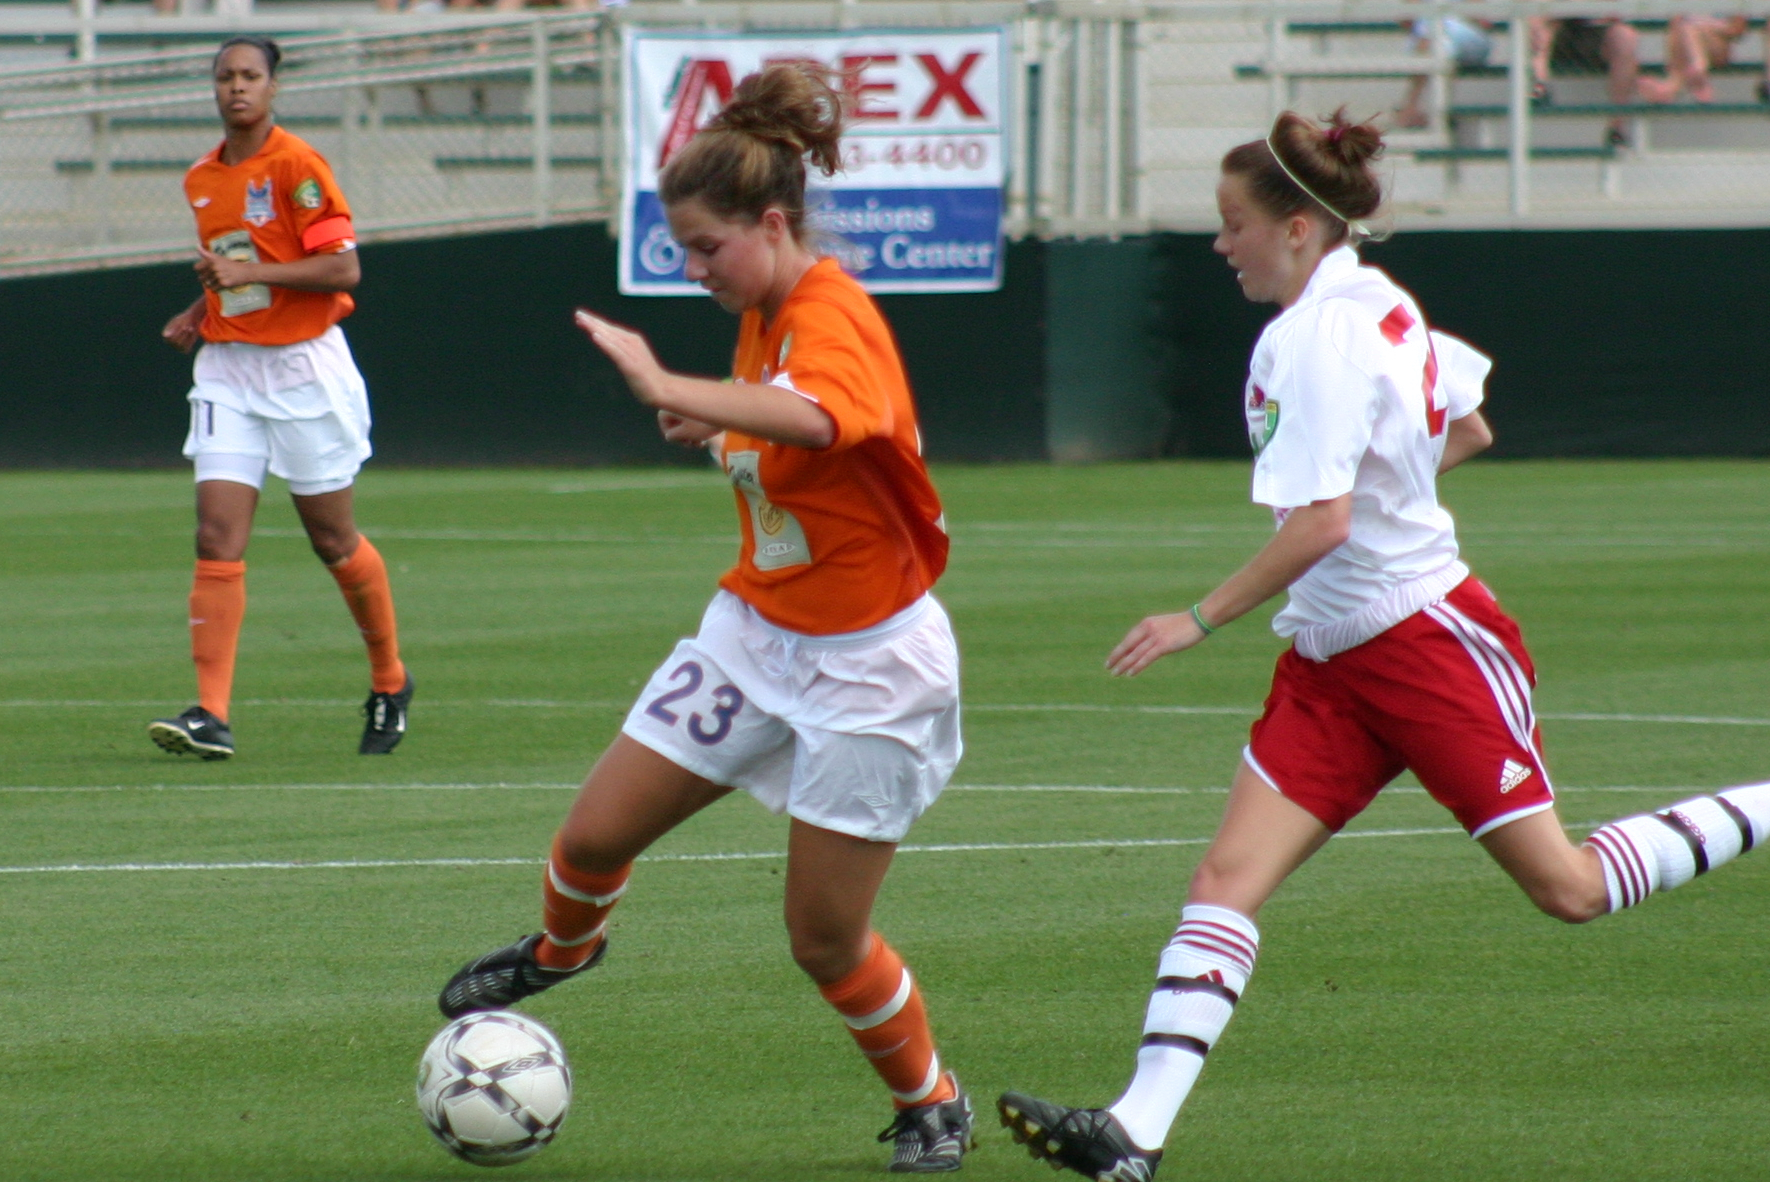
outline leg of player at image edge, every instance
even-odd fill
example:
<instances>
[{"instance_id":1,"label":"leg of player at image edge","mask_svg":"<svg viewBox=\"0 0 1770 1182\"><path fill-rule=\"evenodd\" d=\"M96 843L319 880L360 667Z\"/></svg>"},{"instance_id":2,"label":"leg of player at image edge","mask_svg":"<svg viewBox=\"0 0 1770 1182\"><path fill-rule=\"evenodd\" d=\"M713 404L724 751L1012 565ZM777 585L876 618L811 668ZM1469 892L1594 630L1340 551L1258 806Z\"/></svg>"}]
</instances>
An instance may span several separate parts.
<instances>
[{"instance_id":1,"label":"leg of player at image edge","mask_svg":"<svg viewBox=\"0 0 1770 1182\"><path fill-rule=\"evenodd\" d=\"M1190 903L1182 911L1182 923L1161 956L1157 985L1149 1003L1135 1076L1123 1096L1107 1109L1070 1108L1016 1092L1004 1093L997 1104L1002 1122L1032 1156L1102 1182L1148 1182L1157 1170L1166 1138L1210 1051L1227 1025L1254 966L1260 938L1251 919L1225 908ZM1653 813L1629 817L1598 828L1586 842L1602 869L1610 913L1639 904L1654 892L1673 889L1770 839L1770 783L1737 787L1683 801Z\"/></svg>"},{"instance_id":2,"label":"leg of player at image edge","mask_svg":"<svg viewBox=\"0 0 1770 1182\"><path fill-rule=\"evenodd\" d=\"M919 989L898 955L875 933L862 966L820 991L843 1018L859 1046L891 1090L898 1115L878 1139L895 1142L891 1172L945 1172L959 1168L963 1153L974 1145L970 1102L952 1074L941 1070ZM627 888L631 863L607 874L595 874L570 866L556 837L543 881L544 929L467 964L450 979L439 997L439 1009L451 1019L472 1011L504 1008L598 965L606 955L608 915Z\"/></svg>"},{"instance_id":3,"label":"leg of player at image edge","mask_svg":"<svg viewBox=\"0 0 1770 1182\"><path fill-rule=\"evenodd\" d=\"M1584 843L1596 853L1603 870L1610 913L1637 905L1653 892L1673 889L1763 843L1770 834L1770 783L1737 787L1683 801L1653 813L1629 817L1600 827Z\"/></svg>"}]
</instances>

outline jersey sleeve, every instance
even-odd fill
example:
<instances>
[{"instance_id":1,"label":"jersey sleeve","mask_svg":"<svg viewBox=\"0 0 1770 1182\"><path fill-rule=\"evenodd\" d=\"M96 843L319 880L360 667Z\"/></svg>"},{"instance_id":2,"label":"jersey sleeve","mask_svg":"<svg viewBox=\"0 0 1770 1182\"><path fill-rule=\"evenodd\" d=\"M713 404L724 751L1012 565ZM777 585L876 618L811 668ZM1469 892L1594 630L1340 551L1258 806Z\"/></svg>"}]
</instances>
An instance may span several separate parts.
<instances>
[{"instance_id":1,"label":"jersey sleeve","mask_svg":"<svg viewBox=\"0 0 1770 1182\"><path fill-rule=\"evenodd\" d=\"M1348 311L1329 304L1310 320L1297 326L1294 336L1277 351L1267 402L1278 402L1275 422L1255 465L1252 500L1276 508L1296 508L1351 492L1359 463L1370 446L1377 407L1377 387L1371 378L1350 360L1355 329Z\"/></svg>"},{"instance_id":2,"label":"jersey sleeve","mask_svg":"<svg viewBox=\"0 0 1770 1182\"><path fill-rule=\"evenodd\" d=\"M827 303L807 301L782 311L783 350L768 380L814 402L831 417L837 434L828 450L840 450L892 431L894 418L888 394L875 375L861 331L844 310Z\"/></svg>"},{"instance_id":3,"label":"jersey sleeve","mask_svg":"<svg viewBox=\"0 0 1770 1182\"><path fill-rule=\"evenodd\" d=\"M317 152L306 151L291 154L284 164L283 189L291 226L298 237L304 254L337 253L355 248L355 235L350 208L327 163Z\"/></svg>"},{"instance_id":4,"label":"jersey sleeve","mask_svg":"<svg viewBox=\"0 0 1770 1182\"><path fill-rule=\"evenodd\" d=\"M1434 330L1430 334L1433 348L1439 364L1439 381L1447 399L1447 413L1450 420L1461 419L1476 411L1483 404L1485 397L1485 381L1494 364L1490 358L1455 336Z\"/></svg>"}]
</instances>

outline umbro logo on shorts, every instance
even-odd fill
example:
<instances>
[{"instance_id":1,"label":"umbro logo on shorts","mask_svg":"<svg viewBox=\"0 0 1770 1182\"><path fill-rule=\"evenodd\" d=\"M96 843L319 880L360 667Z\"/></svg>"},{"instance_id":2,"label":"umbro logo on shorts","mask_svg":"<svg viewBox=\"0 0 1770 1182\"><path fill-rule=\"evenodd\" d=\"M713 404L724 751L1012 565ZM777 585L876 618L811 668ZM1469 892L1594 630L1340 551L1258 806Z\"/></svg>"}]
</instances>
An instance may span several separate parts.
<instances>
[{"instance_id":1,"label":"umbro logo on shorts","mask_svg":"<svg viewBox=\"0 0 1770 1182\"><path fill-rule=\"evenodd\" d=\"M1532 773L1533 769L1508 758L1504 762L1501 771L1499 787L1501 794L1508 793L1529 778Z\"/></svg>"}]
</instances>

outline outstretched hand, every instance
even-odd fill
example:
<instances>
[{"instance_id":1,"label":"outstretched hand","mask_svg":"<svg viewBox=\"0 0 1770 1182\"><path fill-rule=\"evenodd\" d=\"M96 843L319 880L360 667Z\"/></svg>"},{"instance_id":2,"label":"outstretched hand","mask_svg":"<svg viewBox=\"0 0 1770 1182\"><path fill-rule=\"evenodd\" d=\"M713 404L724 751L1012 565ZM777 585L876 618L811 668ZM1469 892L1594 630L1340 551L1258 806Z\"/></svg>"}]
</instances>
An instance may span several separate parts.
<instances>
[{"instance_id":1,"label":"outstretched hand","mask_svg":"<svg viewBox=\"0 0 1770 1182\"><path fill-rule=\"evenodd\" d=\"M585 309L577 309L573 320L609 358L621 373L637 400L650 408L660 404L667 373L659 363L643 335L619 325Z\"/></svg>"},{"instance_id":2,"label":"outstretched hand","mask_svg":"<svg viewBox=\"0 0 1770 1182\"><path fill-rule=\"evenodd\" d=\"M1138 623L1112 651L1106 661L1106 667L1115 676L1134 676L1163 656L1195 646L1206 637L1189 611L1148 617Z\"/></svg>"}]
</instances>

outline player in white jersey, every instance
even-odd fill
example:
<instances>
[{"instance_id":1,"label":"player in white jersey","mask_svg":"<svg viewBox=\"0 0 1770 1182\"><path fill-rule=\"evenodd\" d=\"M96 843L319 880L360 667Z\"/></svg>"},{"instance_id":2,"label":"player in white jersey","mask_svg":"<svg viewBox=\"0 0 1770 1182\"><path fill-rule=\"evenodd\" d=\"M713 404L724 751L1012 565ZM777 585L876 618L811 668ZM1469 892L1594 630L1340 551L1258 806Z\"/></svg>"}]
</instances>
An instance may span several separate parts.
<instances>
[{"instance_id":1,"label":"player in white jersey","mask_svg":"<svg viewBox=\"0 0 1770 1182\"><path fill-rule=\"evenodd\" d=\"M1380 271L1361 264L1355 249L1382 200L1372 164L1383 148L1376 128L1348 123L1342 110L1325 128L1287 111L1267 137L1229 151L1217 191L1222 227L1216 242L1249 299L1281 306L1257 343L1244 398L1255 460L1252 499L1274 509L1278 532L1245 566L1187 611L1145 618L1108 656L1114 674L1132 676L1162 656L1182 651L1288 589L1273 628L1290 639L1230 790L1222 826L1194 874L1177 932L1162 952L1131 1087L1108 1109L1077 1109L1009 1091L998 1102L1003 1122L1034 1156L1100 1180L1144 1182L1153 1175L1171 1125L1246 986L1260 946L1254 916L1279 885L1404 770L1411 770L1548 915L1581 924L1682 883L1770 838L1770 783L1733 788L1603 826L1579 846L1569 842L1555 808L1532 705L1535 671L1516 626L1460 560L1452 520L1436 500L1436 477L1492 443L1480 407L1489 361L1467 344L1429 329L1415 300Z\"/></svg>"}]
</instances>

